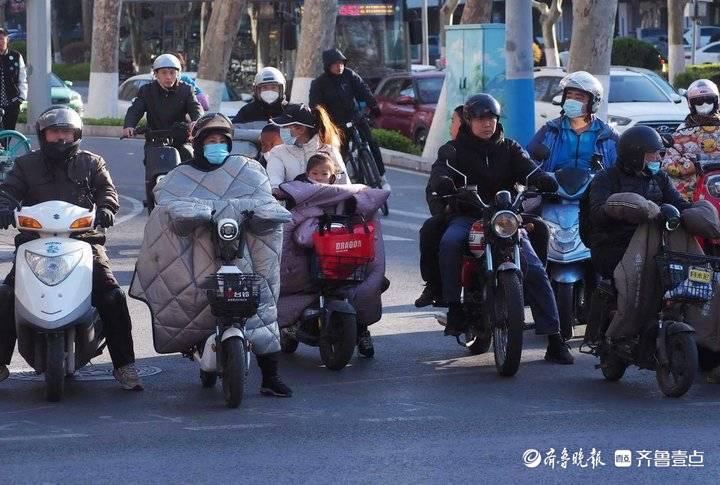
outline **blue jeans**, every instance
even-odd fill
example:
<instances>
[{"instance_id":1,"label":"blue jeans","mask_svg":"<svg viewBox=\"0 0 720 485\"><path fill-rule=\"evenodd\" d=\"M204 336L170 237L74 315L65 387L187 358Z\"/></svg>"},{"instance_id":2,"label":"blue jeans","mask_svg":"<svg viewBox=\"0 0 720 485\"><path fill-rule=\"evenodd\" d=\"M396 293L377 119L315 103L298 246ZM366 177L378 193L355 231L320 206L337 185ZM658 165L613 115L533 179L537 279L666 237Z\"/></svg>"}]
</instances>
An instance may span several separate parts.
<instances>
[{"instance_id":1,"label":"blue jeans","mask_svg":"<svg viewBox=\"0 0 720 485\"><path fill-rule=\"evenodd\" d=\"M554 295L549 279L543 265L526 237L521 236L521 264L523 272L523 281L525 298L531 309L536 328L536 335L549 335L559 333L560 329L558 312ZM439 257L441 270L443 298L447 303L459 303L461 294L460 271L470 228L477 218L464 216L457 216L451 220L441 240Z\"/></svg>"}]
</instances>

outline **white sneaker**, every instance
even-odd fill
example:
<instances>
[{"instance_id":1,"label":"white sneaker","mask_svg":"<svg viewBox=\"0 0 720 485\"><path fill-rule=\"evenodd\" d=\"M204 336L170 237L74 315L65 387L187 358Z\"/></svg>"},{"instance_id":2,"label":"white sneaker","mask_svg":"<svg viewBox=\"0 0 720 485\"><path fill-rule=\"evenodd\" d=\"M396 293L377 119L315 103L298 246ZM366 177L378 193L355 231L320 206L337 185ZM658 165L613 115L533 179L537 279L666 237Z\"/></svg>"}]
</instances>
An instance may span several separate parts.
<instances>
[{"instance_id":1,"label":"white sneaker","mask_svg":"<svg viewBox=\"0 0 720 485\"><path fill-rule=\"evenodd\" d=\"M381 186L383 190L391 191L391 186L387 180L385 175L381 176Z\"/></svg>"},{"instance_id":2,"label":"white sneaker","mask_svg":"<svg viewBox=\"0 0 720 485\"><path fill-rule=\"evenodd\" d=\"M117 381L121 384L122 388L126 390L142 391L144 388L141 380L136 369L135 365L131 363L118 369L113 369L113 375Z\"/></svg>"}]
</instances>

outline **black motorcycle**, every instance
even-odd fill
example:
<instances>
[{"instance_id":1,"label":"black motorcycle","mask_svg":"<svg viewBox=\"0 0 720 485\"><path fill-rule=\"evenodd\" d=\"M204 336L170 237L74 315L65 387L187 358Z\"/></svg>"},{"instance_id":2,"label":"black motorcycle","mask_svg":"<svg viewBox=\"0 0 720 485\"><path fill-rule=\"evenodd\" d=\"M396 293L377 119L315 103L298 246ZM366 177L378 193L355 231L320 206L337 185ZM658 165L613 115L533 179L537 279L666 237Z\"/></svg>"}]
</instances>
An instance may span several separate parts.
<instances>
[{"instance_id":1,"label":"black motorcycle","mask_svg":"<svg viewBox=\"0 0 720 485\"><path fill-rule=\"evenodd\" d=\"M520 255L520 229L533 230L532 223L524 224L521 214L522 201L532 197L540 197L538 193L519 186L514 200L510 191L498 191L490 205L486 203L479 196L476 185L468 185L466 175L451 166L456 156L455 148L445 146L440 149L439 157L446 160L446 165L464 179L464 186L456 189L456 193L441 196L453 203L462 205L464 211L479 218L472 226L469 235L467 252L464 258L461 275L463 291L462 301L467 319L467 328L463 341L457 336L458 342L475 354L487 352L492 341L497 372L502 376L513 376L518 370L521 358L525 325L525 310Z\"/></svg>"},{"instance_id":2,"label":"black motorcycle","mask_svg":"<svg viewBox=\"0 0 720 485\"><path fill-rule=\"evenodd\" d=\"M661 208L661 219L664 224L661 250L655 258L661 277L663 296L662 306L655 321L650 321L633 337L609 339L605 334L617 309L616 292L612 281L602 280L593 294L591 305L591 318L580 351L600 358L600 364L595 367L600 368L605 378L610 381L620 381L629 365L634 365L642 369L654 370L661 391L670 398L684 395L692 385L697 372L698 354L693 328L685 322L688 305L703 305L712 299L720 269L720 258L675 252L666 249L666 235L680 227L680 212L673 206L665 203Z\"/></svg>"}]
</instances>

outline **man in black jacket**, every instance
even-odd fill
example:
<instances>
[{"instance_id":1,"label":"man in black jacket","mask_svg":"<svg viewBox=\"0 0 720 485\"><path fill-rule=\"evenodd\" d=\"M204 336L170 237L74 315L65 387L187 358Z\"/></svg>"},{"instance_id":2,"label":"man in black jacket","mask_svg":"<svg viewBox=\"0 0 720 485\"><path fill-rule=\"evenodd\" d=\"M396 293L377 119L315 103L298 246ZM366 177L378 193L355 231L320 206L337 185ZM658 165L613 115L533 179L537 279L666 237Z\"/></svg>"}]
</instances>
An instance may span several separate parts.
<instances>
[{"instance_id":1,"label":"man in black jacket","mask_svg":"<svg viewBox=\"0 0 720 485\"><path fill-rule=\"evenodd\" d=\"M272 67L265 67L256 74L253 87L254 92L253 100L247 104L243 106L233 118L232 123L239 124L255 122L263 122L268 123L270 119L281 115L286 104L287 104L285 92L286 82L285 76L276 68Z\"/></svg>"},{"instance_id":2,"label":"man in black jacket","mask_svg":"<svg viewBox=\"0 0 720 485\"><path fill-rule=\"evenodd\" d=\"M615 268L621 260L640 222L634 223L609 217L605 211L608 198L615 193L632 193L639 194L647 200L649 214L659 214L659 206L665 203L671 204L681 211L692 206L676 190L665 172L660 169L665 150L661 137L654 129L639 125L626 130L621 136L618 143L618 157L615 166L600 172L594 178L590 188L591 255L593 264L600 275L606 279L611 279Z\"/></svg>"},{"instance_id":3,"label":"man in black jacket","mask_svg":"<svg viewBox=\"0 0 720 485\"><path fill-rule=\"evenodd\" d=\"M346 123L354 122L362 138L368 142L382 179L384 189L391 190L385 176L385 170L379 146L373 137L368 123L365 118L360 119L360 109L359 102L364 102L370 110L371 116L380 116L378 104L368 86L357 73L346 67L347 59L339 49L328 49L322 55L325 72L312 81L309 96L309 106L313 108L320 104L327 110L335 124L346 131L346 144L349 137L349 132L346 127Z\"/></svg>"},{"instance_id":4,"label":"man in black jacket","mask_svg":"<svg viewBox=\"0 0 720 485\"><path fill-rule=\"evenodd\" d=\"M100 156L80 149L82 122L78 114L70 108L55 105L40 115L36 123L36 128L40 149L18 158L6 179L0 186L0 228L5 229L14 224L14 205L3 194L7 194L25 205L32 205L52 200L59 200L87 208L96 207L95 224L105 228L112 226L119 207L118 195L104 161ZM104 324L104 331L114 368L113 374L125 390L142 390L143 386L134 364L135 360L131 329L131 322L125 296L111 270L110 263L104 248L105 235L95 230L75 236L91 244L93 253L93 277L92 300ZM14 313L14 280L15 270L14 266L0 287L0 382L8 377L8 366L12 356L16 339ZM33 233L21 232L15 238L16 247L36 237Z\"/></svg>"},{"instance_id":5,"label":"man in black jacket","mask_svg":"<svg viewBox=\"0 0 720 485\"><path fill-rule=\"evenodd\" d=\"M452 163L453 167L467 176L467 185L477 185L479 196L486 202L493 201L497 192L503 190L514 191L515 183L523 183L536 166L524 149L515 141L504 137L502 127L499 122L501 111L499 103L491 95L480 94L469 97L463 109L464 123L461 127L457 139L448 143L455 149L456 159ZM524 291L533 313L537 335L548 335L548 344L545 360L560 364L572 364L574 360L560 334L559 318L554 296L546 271L527 238L521 236L521 257L524 261ZM448 305L446 335L460 335L466 326L464 310L461 301L460 270L470 228L477 218L464 215L460 207L452 214L440 244L440 261L443 298ZM440 194L452 192L455 187L464 184L462 177L446 165L446 161L439 159L433 165L430 180L432 190ZM544 192L554 192L557 188L556 181L542 171L537 171L530 178L529 183Z\"/></svg>"},{"instance_id":6,"label":"man in black jacket","mask_svg":"<svg viewBox=\"0 0 720 485\"><path fill-rule=\"evenodd\" d=\"M156 58L153 64L154 81L141 87L126 114L124 122L123 136L128 137L134 136L135 128L145 114L147 118L147 123L150 130L164 130L177 129L179 125L186 123L188 118L193 122L199 118L203 112L191 86L179 80L181 66L179 60L171 54L162 54ZM192 157L192 152L186 144L187 138L187 128L174 135L175 147L180 153L181 159L185 160Z\"/></svg>"},{"instance_id":7,"label":"man in black jacket","mask_svg":"<svg viewBox=\"0 0 720 485\"><path fill-rule=\"evenodd\" d=\"M27 93L28 89L26 67L22 56L18 51L9 49L9 37L7 32L4 28L0 28L0 108L5 111L2 120L2 129L13 130L15 129L21 103L27 98Z\"/></svg>"}]
</instances>

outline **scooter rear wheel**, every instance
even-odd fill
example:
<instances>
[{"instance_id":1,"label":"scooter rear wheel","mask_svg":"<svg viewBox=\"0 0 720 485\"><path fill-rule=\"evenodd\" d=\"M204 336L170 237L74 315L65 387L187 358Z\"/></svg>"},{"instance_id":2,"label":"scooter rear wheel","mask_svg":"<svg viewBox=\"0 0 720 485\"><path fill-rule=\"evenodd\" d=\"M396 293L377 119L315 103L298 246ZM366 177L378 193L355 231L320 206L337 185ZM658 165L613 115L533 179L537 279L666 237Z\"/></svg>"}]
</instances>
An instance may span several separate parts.
<instances>
[{"instance_id":1,"label":"scooter rear wheel","mask_svg":"<svg viewBox=\"0 0 720 485\"><path fill-rule=\"evenodd\" d=\"M666 367L658 366L656 373L657 381L662 392L669 397L679 397L685 394L689 390L693 383L697 372L698 362L698 354L696 342L691 333L677 333L679 334L668 335L666 339L666 347L669 363Z\"/></svg>"},{"instance_id":2,"label":"scooter rear wheel","mask_svg":"<svg viewBox=\"0 0 720 485\"><path fill-rule=\"evenodd\" d=\"M227 407L232 408L237 408L241 404L244 392L246 377L246 371L245 367L246 359L245 353L246 351L244 344L240 338L233 337L226 340L222 343L225 358L222 382L225 400Z\"/></svg>"},{"instance_id":3,"label":"scooter rear wheel","mask_svg":"<svg viewBox=\"0 0 720 485\"><path fill-rule=\"evenodd\" d=\"M57 402L61 400L64 392L65 370L65 339L63 333L52 333L46 335L46 356L45 379L46 388L45 391L47 401L53 402Z\"/></svg>"},{"instance_id":4,"label":"scooter rear wheel","mask_svg":"<svg viewBox=\"0 0 720 485\"><path fill-rule=\"evenodd\" d=\"M335 370L342 370L352 358L357 341L357 327L356 316L352 314L333 312L329 320L326 322L325 333L321 338L319 348L322 362L328 369Z\"/></svg>"}]
</instances>

